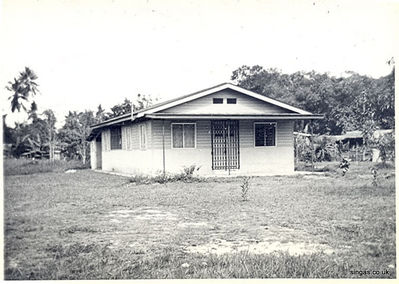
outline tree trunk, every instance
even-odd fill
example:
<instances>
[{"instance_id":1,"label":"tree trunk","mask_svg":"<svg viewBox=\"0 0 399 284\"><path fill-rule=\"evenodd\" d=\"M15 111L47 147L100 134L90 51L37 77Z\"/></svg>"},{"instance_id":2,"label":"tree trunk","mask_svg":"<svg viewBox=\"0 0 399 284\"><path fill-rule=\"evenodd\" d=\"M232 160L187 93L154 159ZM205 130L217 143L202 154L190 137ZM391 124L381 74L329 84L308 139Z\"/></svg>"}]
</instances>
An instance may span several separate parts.
<instances>
[{"instance_id":1,"label":"tree trunk","mask_svg":"<svg viewBox=\"0 0 399 284\"><path fill-rule=\"evenodd\" d=\"M86 164L86 146L84 141L83 145L82 154L82 158L83 164Z\"/></svg>"}]
</instances>

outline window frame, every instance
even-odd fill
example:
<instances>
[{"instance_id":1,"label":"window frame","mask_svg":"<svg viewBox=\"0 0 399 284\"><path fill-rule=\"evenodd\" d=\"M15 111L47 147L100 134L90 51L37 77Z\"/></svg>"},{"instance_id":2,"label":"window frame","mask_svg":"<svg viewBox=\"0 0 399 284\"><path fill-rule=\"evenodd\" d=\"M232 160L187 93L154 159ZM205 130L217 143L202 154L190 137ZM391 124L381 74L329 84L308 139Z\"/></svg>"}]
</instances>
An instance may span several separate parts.
<instances>
[{"instance_id":1,"label":"window frame","mask_svg":"<svg viewBox=\"0 0 399 284\"><path fill-rule=\"evenodd\" d=\"M110 151L117 150L122 150L122 127L120 126L114 126L110 128ZM119 133L120 135L119 139L120 149L119 147L117 148L113 148L113 144L112 141L113 137L112 133L114 129L119 129Z\"/></svg>"},{"instance_id":2,"label":"window frame","mask_svg":"<svg viewBox=\"0 0 399 284\"><path fill-rule=\"evenodd\" d=\"M254 148L272 148L277 147L277 141L278 127L277 122L254 122L253 127L253 142ZM274 146L266 146L268 145L260 146L256 146L256 126L257 124L268 125L274 125L275 127L275 135L274 139L275 141Z\"/></svg>"},{"instance_id":3,"label":"window frame","mask_svg":"<svg viewBox=\"0 0 399 284\"><path fill-rule=\"evenodd\" d=\"M224 98L217 97L213 97L215 98L212 98L212 104L218 104L216 105L224 104ZM221 102L219 102L215 103L215 100L221 100Z\"/></svg>"},{"instance_id":4,"label":"window frame","mask_svg":"<svg viewBox=\"0 0 399 284\"><path fill-rule=\"evenodd\" d=\"M171 123L171 128L170 126L171 134L171 149L196 149L197 147L197 133L196 122L186 122L182 123L176 122L175 123ZM184 125L194 125L194 147L185 147L184 142ZM182 134L183 135L182 139L183 143L183 147L179 148L180 147L174 147L173 144L173 125L183 125L183 129Z\"/></svg>"},{"instance_id":5,"label":"window frame","mask_svg":"<svg viewBox=\"0 0 399 284\"><path fill-rule=\"evenodd\" d=\"M237 98L227 98L226 100L226 104L237 104ZM233 102L229 102L229 100L231 101L235 101Z\"/></svg>"},{"instance_id":6,"label":"window frame","mask_svg":"<svg viewBox=\"0 0 399 284\"><path fill-rule=\"evenodd\" d=\"M142 150L146 150L148 146L147 131L147 129L146 124L140 124L139 127L139 149ZM142 137L144 137L144 143L145 141L144 147L142 141Z\"/></svg>"}]
</instances>

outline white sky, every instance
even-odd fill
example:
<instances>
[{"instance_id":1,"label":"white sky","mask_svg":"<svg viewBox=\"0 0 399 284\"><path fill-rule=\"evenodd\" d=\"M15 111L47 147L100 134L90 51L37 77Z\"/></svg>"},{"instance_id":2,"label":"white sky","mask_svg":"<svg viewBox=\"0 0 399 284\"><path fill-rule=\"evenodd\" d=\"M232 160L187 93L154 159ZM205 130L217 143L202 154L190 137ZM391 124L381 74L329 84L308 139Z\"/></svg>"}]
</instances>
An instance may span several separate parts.
<instances>
[{"instance_id":1,"label":"white sky","mask_svg":"<svg viewBox=\"0 0 399 284\"><path fill-rule=\"evenodd\" d=\"M389 74L390 68L386 63L395 53L397 45L399 9L398 1L303 1L299 0L239 1L206 0L198 1L137 1L99 1L33 1L3 0L0 9L0 88L1 108L3 112L10 113L7 98L12 94L3 87L27 66L36 71L41 94L36 97L40 112L48 108L53 109L61 125L68 110L96 109L99 103L107 109L126 98L134 98L137 93L149 94L162 100L196 91L230 80L232 71L244 64L251 65L259 64L267 68L273 67L289 73L301 70L307 71L314 70L338 75L348 70L377 77ZM19 115L12 114L7 117L8 124L15 120L25 119L27 114Z\"/></svg>"}]
</instances>

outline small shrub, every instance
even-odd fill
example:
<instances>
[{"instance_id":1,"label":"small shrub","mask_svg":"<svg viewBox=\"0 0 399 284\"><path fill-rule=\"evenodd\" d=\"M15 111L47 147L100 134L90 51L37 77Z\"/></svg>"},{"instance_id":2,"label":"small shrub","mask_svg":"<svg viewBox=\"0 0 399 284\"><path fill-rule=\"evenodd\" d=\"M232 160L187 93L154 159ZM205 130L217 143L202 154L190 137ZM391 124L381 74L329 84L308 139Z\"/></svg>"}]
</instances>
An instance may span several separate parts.
<instances>
[{"instance_id":1,"label":"small shrub","mask_svg":"<svg viewBox=\"0 0 399 284\"><path fill-rule=\"evenodd\" d=\"M149 184L153 182L151 177L144 175L139 174L128 178L128 183L143 184Z\"/></svg>"},{"instance_id":2,"label":"small shrub","mask_svg":"<svg viewBox=\"0 0 399 284\"><path fill-rule=\"evenodd\" d=\"M198 171L200 168L200 166L192 165L190 166L184 166L183 169L183 173L182 177L185 178L191 178L193 176L194 172L194 171Z\"/></svg>"},{"instance_id":3,"label":"small shrub","mask_svg":"<svg viewBox=\"0 0 399 284\"><path fill-rule=\"evenodd\" d=\"M158 177L155 177L155 181L156 180L161 183L172 182L178 181L187 182L200 181L201 179L197 177L194 177L194 172L199 170L202 167L194 165L190 165L192 166L184 166L182 172L179 174L168 174L162 175Z\"/></svg>"},{"instance_id":4,"label":"small shrub","mask_svg":"<svg viewBox=\"0 0 399 284\"><path fill-rule=\"evenodd\" d=\"M199 170L201 168L195 165L193 165L188 167L184 167L182 173L174 174L158 172L155 176L140 175L136 175L128 179L128 183L143 184L148 184L155 183L164 184L170 182L174 182L178 181L187 182L202 181L202 179L194 176L194 172Z\"/></svg>"},{"instance_id":5,"label":"small shrub","mask_svg":"<svg viewBox=\"0 0 399 284\"><path fill-rule=\"evenodd\" d=\"M249 180L250 182L250 177L243 177L242 182L241 186L240 184L241 190L241 196L243 201L248 201L248 190L249 192L250 185Z\"/></svg>"},{"instance_id":6,"label":"small shrub","mask_svg":"<svg viewBox=\"0 0 399 284\"><path fill-rule=\"evenodd\" d=\"M349 169L350 164L348 160L344 159L343 159L339 166L340 169L341 167L342 171L342 176L345 176L346 173Z\"/></svg>"}]
</instances>

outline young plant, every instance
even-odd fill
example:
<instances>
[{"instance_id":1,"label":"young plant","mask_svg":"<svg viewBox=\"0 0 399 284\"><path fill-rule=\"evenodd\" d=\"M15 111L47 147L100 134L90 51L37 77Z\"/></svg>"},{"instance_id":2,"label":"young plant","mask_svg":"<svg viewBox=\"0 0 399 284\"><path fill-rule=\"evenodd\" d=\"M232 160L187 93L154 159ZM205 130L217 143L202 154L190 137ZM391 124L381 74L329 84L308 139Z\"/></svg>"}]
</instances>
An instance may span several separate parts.
<instances>
[{"instance_id":1,"label":"young plant","mask_svg":"<svg viewBox=\"0 0 399 284\"><path fill-rule=\"evenodd\" d=\"M377 186L378 185L377 181L378 173L376 168L374 166L372 169L371 167L371 172L373 176L372 186L373 184L373 186Z\"/></svg>"},{"instance_id":2,"label":"young plant","mask_svg":"<svg viewBox=\"0 0 399 284\"><path fill-rule=\"evenodd\" d=\"M249 180L250 182L250 177L243 177L241 186L241 196L243 201L248 201L248 193L250 186Z\"/></svg>"},{"instance_id":3,"label":"young plant","mask_svg":"<svg viewBox=\"0 0 399 284\"><path fill-rule=\"evenodd\" d=\"M342 176L345 176L346 173L349 169L350 164L349 161L344 158L343 159L341 163L340 162L339 168L343 169L342 170Z\"/></svg>"}]
</instances>

